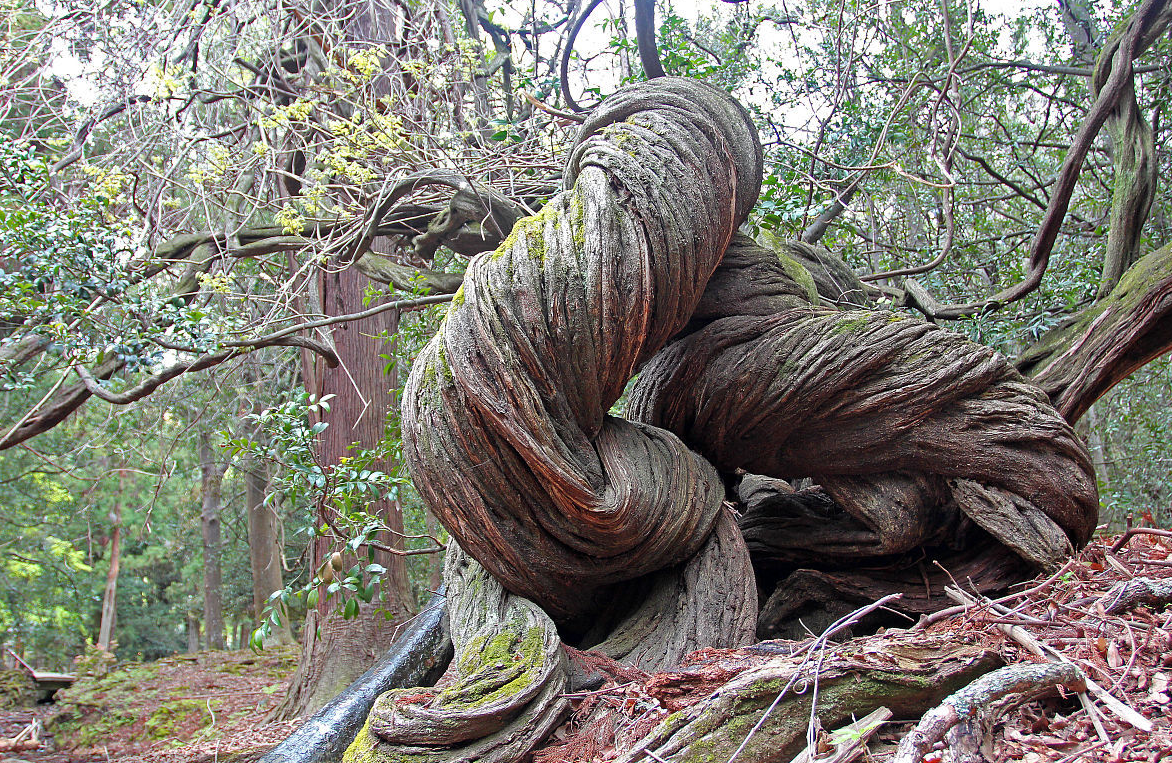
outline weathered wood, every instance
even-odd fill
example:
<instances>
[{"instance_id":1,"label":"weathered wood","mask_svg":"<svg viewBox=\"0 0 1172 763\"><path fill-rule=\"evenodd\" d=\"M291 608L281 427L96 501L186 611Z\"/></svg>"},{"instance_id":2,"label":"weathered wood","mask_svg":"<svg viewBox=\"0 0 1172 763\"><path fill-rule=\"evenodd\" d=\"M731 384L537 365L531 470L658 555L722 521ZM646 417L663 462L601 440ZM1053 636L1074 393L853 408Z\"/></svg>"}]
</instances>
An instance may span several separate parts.
<instances>
[{"instance_id":1,"label":"weathered wood","mask_svg":"<svg viewBox=\"0 0 1172 763\"><path fill-rule=\"evenodd\" d=\"M1138 605L1143 605L1159 608L1172 604L1172 579L1155 579L1144 577L1138 577L1117 584L1102 598L1101 603L1106 614L1117 614Z\"/></svg>"},{"instance_id":2,"label":"weathered wood","mask_svg":"<svg viewBox=\"0 0 1172 763\"><path fill-rule=\"evenodd\" d=\"M944 589L955 578L983 593L1002 590L1008 582L1030 577L1030 568L1024 560L983 533L978 533L969 546L959 551L936 548L926 550L940 553L936 558L902 557L861 557L852 565L832 566L828 569L799 568L777 579L771 594L762 605L757 627L758 638L793 638L804 632L803 626L817 628L858 606L896 590L904 594L891 608L913 616L932 612L950 603ZM876 626L883 619L874 616L865 626Z\"/></svg>"},{"instance_id":3,"label":"weathered wood","mask_svg":"<svg viewBox=\"0 0 1172 763\"><path fill-rule=\"evenodd\" d=\"M902 739L892 763L919 763L935 744L943 739L946 733L964 720L971 720L984 711L995 701L1007 695L1029 691L1042 687L1065 685L1076 691L1085 691L1085 678L1081 670L1072 663L1028 663L1003 667L979 678L948 697L938 706L926 713L916 727Z\"/></svg>"},{"instance_id":4,"label":"weathered wood","mask_svg":"<svg viewBox=\"0 0 1172 763\"><path fill-rule=\"evenodd\" d=\"M922 321L879 311L829 312L798 308L767 317L735 316L721 319L665 349L643 370L629 398L632 416L676 432L724 471L741 470L778 477L811 477L833 495L838 478L878 480L882 475L920 474L975 481L1013 494L1048 515L1079 545L1089 538L1097 518L1098 502L1091 464L1082 443L1036 387L1026 384L1000 354ZM906 534L904 523L884 526L890 506L867 502L842 507L882 534ZM964 511L982 512L984 507L965 504L967 493L952 490L952 497Z\"/></svg>"},{"instance_id":5,"label":"weathered wood","mask_svg":"<svg viewBox=\"0 0 1172 763\"><path fill-rule=\"evenodd\" d=\"M754 642L758 607L756 582L748 553L735 521L729 512L723 511L713 533L700 551L683 565L663 570L634 585L631 597L638 601L637 607L611 630L605 641L591 649L648 672L655 672L672 669L690 652L714 646L729 647L745 645Z\"/></svg>"},{"instance_id":6,"label":"weathered wood","mask_svg":"<svg viewBox=\"0 0 1172 763\"><path fill-rule=\"evenodd\" d=\"M498 251L474 258L442 327L416 361L403 398L404 451L421 496L465 549L511 590L536 601L565 626L581 628L612 595L606 588L685 561L705 543L720 508L725 488L712 468L670 433L606 415L635 371L686 324L729 240L757 199L762 161L755 128L744 109L723 92L694 81L664 78L616 92L584 122L565 174L567 190L552 199L538 215L520 221Z\"/></svg>"}]
</instances>

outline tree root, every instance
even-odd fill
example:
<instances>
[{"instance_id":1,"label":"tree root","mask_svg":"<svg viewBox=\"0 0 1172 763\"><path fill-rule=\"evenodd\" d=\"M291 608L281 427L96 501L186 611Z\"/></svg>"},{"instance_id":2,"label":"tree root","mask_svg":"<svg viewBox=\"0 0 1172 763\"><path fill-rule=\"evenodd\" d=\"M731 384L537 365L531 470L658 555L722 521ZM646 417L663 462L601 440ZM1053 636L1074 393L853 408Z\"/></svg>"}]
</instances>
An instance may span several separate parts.
<instances>
[{"instance_id":1,"label":"tree root","mask_svg":"<svg viewBox=\"0 0 1172 763\"><path fill-rule=\"evenodd\" d=\"M445 582L448 587L450 625L456 656L447 672L434 689L397 689L379 697L365 725L343 759L344 763L389 763L403 760L490 763L520 760L539 744L570 710L569 702L564 696L568 669L557 631L549 617L532 602L507 592L483 567L452 543L445 564Z\"/></svg>"}]
</instances>

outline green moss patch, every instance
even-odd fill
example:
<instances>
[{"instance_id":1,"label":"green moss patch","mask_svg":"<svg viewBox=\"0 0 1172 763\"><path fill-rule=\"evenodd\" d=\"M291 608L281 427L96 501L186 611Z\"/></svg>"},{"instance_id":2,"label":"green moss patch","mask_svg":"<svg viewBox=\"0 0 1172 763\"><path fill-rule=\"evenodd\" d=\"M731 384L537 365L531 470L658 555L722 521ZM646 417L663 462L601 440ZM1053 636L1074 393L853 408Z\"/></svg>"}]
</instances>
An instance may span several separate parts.
<instances>
[{"instance_id":1,"label":"green moss patch","mask_svg":"<svg viewBox=\"0 0 1172 763\"><path fill-rule=\"evenodd\" d=\"M75 685L56 694L58 713L51 719L49 729L60 747L76 751L115 749L126 755L160 744L179 746L229 731L234 723L253 725L283 697L284 683L296 667L298 647L272 648L258 655L250 652L208 652L170 657L155 662L118 664L102 670L82 673Z\"/></svg>"}]
</instances>

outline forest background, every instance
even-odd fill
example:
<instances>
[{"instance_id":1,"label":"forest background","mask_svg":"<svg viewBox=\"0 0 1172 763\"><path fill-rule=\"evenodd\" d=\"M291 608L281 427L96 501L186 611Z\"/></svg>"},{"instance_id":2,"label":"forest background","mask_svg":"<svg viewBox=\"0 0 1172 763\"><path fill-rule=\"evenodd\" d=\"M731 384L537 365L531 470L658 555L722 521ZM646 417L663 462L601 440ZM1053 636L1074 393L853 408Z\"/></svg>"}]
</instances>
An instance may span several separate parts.
<instances>
[{"instance_id":1,"label":"forest background","mask_svg":"<svg viewBox=\"0 0 1172 763\"><path fill-rule=\"evenodd\" d=\"M470 255L493 247L516 215L536 211L556 190L576 98L586 106L625 82L641 79L631 8L604 4L561 68L579 3L392 2L131 1L61 5L3 0L0 28L0 642L43 668L65 669L90 643L126 659L151 659L180 651L301 641L305 654L285 708L292 715L314 708L353 678L437 584L442 528L426 513L401 464L397 398L414 354L435 331ZM1132 4L1059 2L993 7L977 1L811 2L659 8L659 39L665 70L726 87L752 110L766 147L766 179L749 227L761 240L814 240L843 256L887 307L921 313L939 303L974 303L1024 278L1028 251L1072 141L1092 103L1094 59L1112 29L1136 9ZM1115 285L1129 261L1170 241L1167 183L1159 183L1122 260L1112 247L1110 212L1128 136L1109 127L1090 150L1041 286L1023 299L948 320L950 328L1013 356ZM1166 358L1149 364L1097 402L1078 423L1095 461L1107 525L1118 527L1131 515L1167 528L1172 510L1172 370ZM1172 44L1163 38L1136 63L1135 102L1149 132L1154 178L1172 178L1167 111L1172 100Z\"/></svg>"}]
</instances>

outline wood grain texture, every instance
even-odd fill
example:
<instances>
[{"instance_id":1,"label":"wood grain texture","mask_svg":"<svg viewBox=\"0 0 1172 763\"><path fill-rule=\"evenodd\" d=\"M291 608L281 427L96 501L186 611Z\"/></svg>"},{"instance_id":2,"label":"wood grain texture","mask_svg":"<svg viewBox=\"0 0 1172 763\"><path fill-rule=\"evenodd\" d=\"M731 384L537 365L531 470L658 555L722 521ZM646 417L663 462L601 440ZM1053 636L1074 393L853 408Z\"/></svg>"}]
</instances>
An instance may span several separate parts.
<instances>
[{"instance_id":1,"label":"wood grain texture","mask_svg":"<svg viewBox=\"0 0 1172 763\"><path fill-rule=\"evenodd\" d=\"M585 620L609 598L605 587L681 563L698 551L711 531L725 491L714 469L670 432L607 415L631 375L686 325L729 241L755 201L760 181L760 148L749 116L727 94L691 80L662 79L629 88L609 98L584 124L565 170L567 190L550 201L538 215L520 221L498 251L475 258L439 332L416 360L404 397L404 448L413 477L426 502L462 546L510 590L532 599L563 623Z\"/></svg>"}]
</instances>

